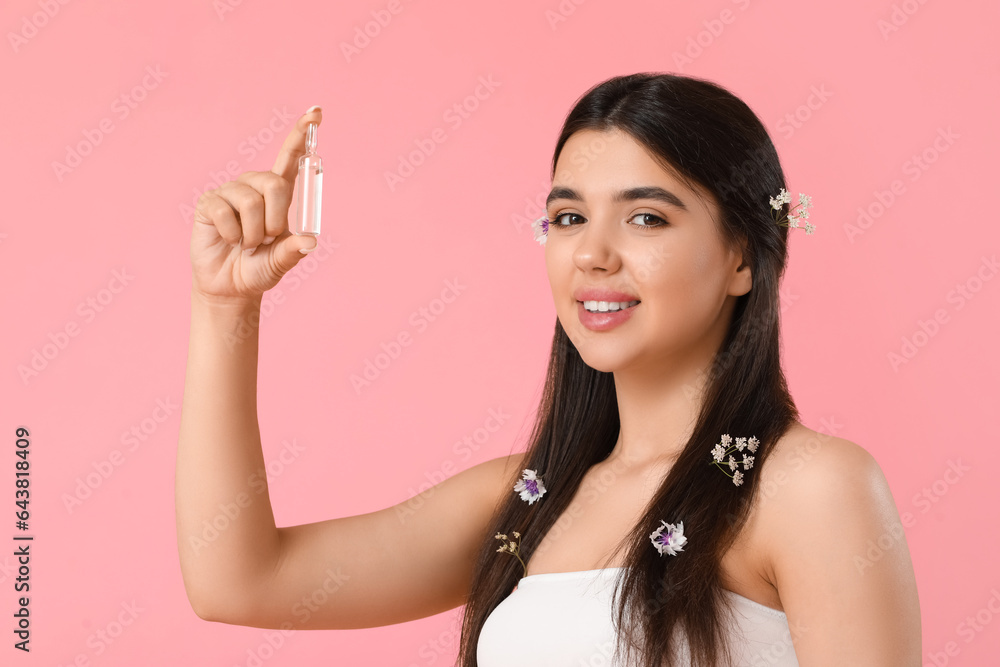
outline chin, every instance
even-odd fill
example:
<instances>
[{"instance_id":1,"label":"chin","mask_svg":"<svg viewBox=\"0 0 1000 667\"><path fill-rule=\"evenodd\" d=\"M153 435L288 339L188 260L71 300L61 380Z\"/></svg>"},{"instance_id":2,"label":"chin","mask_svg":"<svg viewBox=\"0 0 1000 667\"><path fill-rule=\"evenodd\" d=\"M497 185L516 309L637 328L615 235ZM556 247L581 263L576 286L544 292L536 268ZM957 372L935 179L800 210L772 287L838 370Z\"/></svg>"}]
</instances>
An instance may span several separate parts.
<instances>
[{"instance_id":1,"label":"chin","mask_svg":"<svg viewBox=\"0 0 1000 667\"><path fill-rule=\"evenodd\" d=\"M585 357L582 357L585 364L597 371L607 373L613 373L621 368L621 365L605 360L592 360Z\"/></svg>"},{"instance_id":2,"label":"chin","mask_svg":"<svg viewBox=\"0 0 1000 667\"><path fill-rule=\"evenodd\" d=\"M587 335L581 340L575 331L572 335L567 331L571 342L586 365L600 372L611 373L624 367L631 359L632 355L627 353L620 342L607 338L604 340L594 338L601 335L587 330Z\"/></svg>"}]
</instances>

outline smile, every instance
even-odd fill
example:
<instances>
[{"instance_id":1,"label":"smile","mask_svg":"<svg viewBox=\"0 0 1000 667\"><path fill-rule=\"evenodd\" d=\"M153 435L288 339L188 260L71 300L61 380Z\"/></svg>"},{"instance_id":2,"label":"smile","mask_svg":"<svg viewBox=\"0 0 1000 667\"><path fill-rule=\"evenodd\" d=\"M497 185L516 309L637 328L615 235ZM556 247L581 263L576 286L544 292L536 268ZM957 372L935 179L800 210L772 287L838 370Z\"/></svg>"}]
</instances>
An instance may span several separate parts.
<instances>
[{"instance_id":1,"label":"smile","mask_svg":"<svg viewBox=\"0 0 1000 667\"><path fill-rule=\"evenodd\" d=\"M639 300L632 300L634 301L622 302L592 301L586 301L582 302L586 310L590 312L604 312L622 310L638 304Z\"/></svg>"},{"instance_id":2,"label":"smile","mask_svg":"<svg viewBox=\"0 0 1000 667\"><path fill-rule=\"evenodd\" d=\"M625 302L602 302L596 301L578 302L578 317L583 326L593 331L607 331L623 324L629 320L640 303L638 300Z\"/></svg>"}]
</instances>

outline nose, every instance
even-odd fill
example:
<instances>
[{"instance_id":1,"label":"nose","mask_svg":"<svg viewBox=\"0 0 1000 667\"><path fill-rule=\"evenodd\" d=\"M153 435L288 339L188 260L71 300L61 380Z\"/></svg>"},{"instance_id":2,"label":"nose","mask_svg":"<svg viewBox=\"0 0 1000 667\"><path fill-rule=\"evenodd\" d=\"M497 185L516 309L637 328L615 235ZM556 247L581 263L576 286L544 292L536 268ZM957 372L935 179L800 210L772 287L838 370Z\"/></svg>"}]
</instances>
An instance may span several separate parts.
<instances>
[{"instance_id":1,"label":"nose","mask_svg":"<svg viewBox=\"0 0 1000 667\"><path fill-rule=\"evenodd\" d=\"M576 244L573 254L574 260L577 266L583 271L600 270L615 271L619 262L617 247L618 230L614 220L608 215L596 215L583 224L583 228L573 237Z\"/></svg>"}]
</instances>

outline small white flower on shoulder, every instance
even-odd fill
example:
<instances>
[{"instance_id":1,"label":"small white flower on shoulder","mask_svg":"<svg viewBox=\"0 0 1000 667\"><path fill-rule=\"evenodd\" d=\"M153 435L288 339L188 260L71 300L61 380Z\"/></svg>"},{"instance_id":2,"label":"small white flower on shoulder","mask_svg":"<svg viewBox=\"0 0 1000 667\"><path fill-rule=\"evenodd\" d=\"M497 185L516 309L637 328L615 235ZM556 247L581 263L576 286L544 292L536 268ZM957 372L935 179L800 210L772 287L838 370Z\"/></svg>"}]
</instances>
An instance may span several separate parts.
<instances>
[{"instance_id":1,"label":"small white flower on shoulder","mask_svg":"<svg viewBox=\"0 0 1000 667\"><path fill-rule=\"evenodd\" d=\"M734 472L733 481L736 486L741 485L743 480L743 474L739 471Z\"/></svg>"},{"instance_id":2,"label":"small white flower on shoulder","mask_svg":"<svg viewBox=\"0 0 1000 667\"><path fill-rule=\"evenodd\" d=\"M725 455L725 451L721 444L717 444L712 451L713 457L716 461L722 461Z\"/></svg>"},{"instance_id":3,"label":"small white flower on shoulder","mask_svg":"<svg viewBox=\"0 0 1000 667\"><path fill-rule=\"evenodd\" d=\"M746 445L746 437L736 437L736 446L739 451L742 451Z\"/></svg>"},{"instance_id":4,"label":"small white flower on shoulder","mask_svg":"<svg viewBox=\"0 0 1000 667\"><path fill-rule=\"evenodd\" d=\"M751 453L755 453L758 445L759 441L755 436L751 436L748 441L748 447Z\"/></svg>"},{"instance_id":5,"label":"small white flower on shoulder","mask_svg":"<svg viewBox=\"0 0 1000 667\"><path fill-rule=\"evenodd\" d=\"M721 442L724 446L728 447L730 444L732 439L731 438L729 434L723 434L721 437Z\"/></svg>"}]
</instances>

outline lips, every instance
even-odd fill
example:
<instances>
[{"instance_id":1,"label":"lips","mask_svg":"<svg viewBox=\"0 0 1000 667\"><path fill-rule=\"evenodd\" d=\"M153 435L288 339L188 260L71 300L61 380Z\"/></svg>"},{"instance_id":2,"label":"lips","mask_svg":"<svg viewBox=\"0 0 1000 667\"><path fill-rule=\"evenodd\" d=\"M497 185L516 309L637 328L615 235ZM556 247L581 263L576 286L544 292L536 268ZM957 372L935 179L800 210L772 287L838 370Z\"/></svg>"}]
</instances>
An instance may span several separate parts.
<instances>
[{"instance_id":1,"label":"lips","mask_svg":"<svg viewBox=\"0 0 1000 667\"><path fill-rule=\"evenodd\" d=\"M582 325L588 329L597 332L609 331L623 324L629 320L639 304L636 304L627 308L614 311L590 312L585 309L583 302L578 302L577 311L578 317Z\"/></svg>"},{"instance_id":2,"label":"lips","mask_svg":"<svg viewBox=\"0 0 1000 667\"><path fill-rule=\"evenodd\" d=\"M637 296L624 292L607 288L593 287L580 287L575 290L573 294L574 298L579 302L590 301L627 302L635 301L639 300Z\"/></svg>"}]
</instances>

